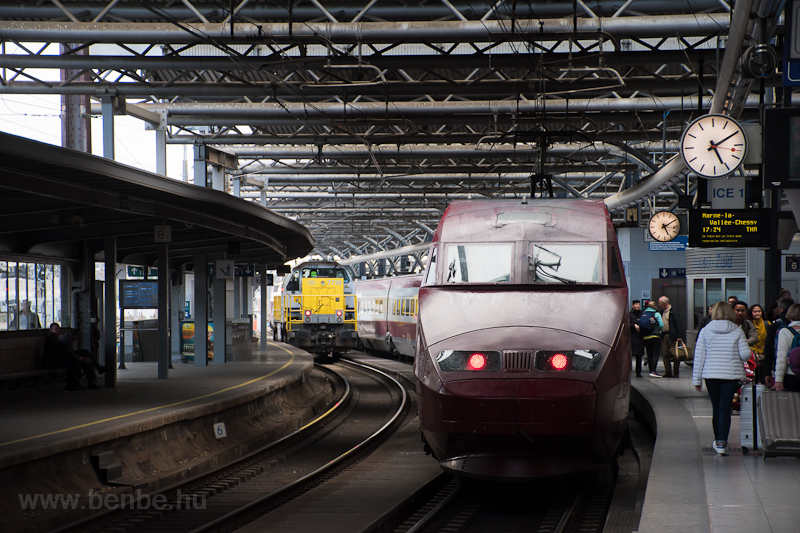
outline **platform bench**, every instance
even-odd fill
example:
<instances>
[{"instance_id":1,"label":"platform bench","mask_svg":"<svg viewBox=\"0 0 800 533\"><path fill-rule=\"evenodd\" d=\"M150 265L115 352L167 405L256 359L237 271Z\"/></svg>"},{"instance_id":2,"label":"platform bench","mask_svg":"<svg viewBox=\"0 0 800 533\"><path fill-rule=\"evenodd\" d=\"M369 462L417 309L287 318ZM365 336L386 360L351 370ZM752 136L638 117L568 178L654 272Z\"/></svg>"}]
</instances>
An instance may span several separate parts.
<instances>
[{"instance_id":1,"label":"platform bench","mask_svg":"<svg viewBox=\"0 0 800 533\"><path fill-rule=\"evenodd\" d=\"M67 374L65 369L44 369L40 366L44 349L45 339L49 333L48 329L11 332L5 332L0 340L0 397L6 398L35 392L41 390L63 388L66 383Z\"/></svg>"}]
</instances>

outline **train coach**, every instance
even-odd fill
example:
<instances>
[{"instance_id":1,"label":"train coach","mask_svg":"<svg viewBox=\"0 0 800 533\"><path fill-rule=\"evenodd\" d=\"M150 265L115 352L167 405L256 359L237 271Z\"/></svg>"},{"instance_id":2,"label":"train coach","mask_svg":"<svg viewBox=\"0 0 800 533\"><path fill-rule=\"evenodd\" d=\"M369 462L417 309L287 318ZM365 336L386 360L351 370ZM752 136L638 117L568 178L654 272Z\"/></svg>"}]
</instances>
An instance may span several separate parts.
<instances>
[{"instance_id":1,"label":"train coach","mask_svg":"<svg viewBox=\"0 0 800 533\"><path fill-rule=\"evenodd\" d=\"M358 337L365 349L388 353L401 359L414 357L417 321L419 287L422 279L422 275L403 276L360 281L355 283L359 319L357 327Z\"/></svg>"},{"instance_id":2,"label":"train coach","mask_svg":"<svg viewBox=\"0 0 800 533\"><path fill-rule=\"evenodd\" d=\"M463 201L450 203L436 230L426 270L420 287L415 365L420 422L424 441L445 470L461 475L483 478L531 478L578 473L607 464L615 454L627 424L631 367L627 309L628 293L616 235L603 201L549 199L525 201Z\"/></svg>"},{"instance_id":3,"label":"train coach","mask_svg":"<svg viewBox=\"0 0 800 533\"><path fill-rule=\"evenodd\" d=\"M285 341L324 359L332 358L335 362L344 353L357 346L355 297L353 281L346 269L337 263L322 261L303 262L294 268L289 276L285 278L279 293L274 299L274 309L273 334L276 341L278 335Z\"/></svg>"}]
</instances>

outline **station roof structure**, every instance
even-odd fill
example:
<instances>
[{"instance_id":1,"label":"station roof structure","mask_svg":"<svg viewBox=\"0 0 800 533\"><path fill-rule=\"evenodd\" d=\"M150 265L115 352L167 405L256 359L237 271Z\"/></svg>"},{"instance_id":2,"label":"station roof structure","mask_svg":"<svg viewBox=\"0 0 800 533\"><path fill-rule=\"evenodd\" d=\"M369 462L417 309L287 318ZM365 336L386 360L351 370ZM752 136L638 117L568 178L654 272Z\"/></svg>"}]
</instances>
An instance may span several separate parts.
<instances>
[{"instance_id":1,"label":"station roof structure","mask_svg":"<svg viewBox=\"0 0 800 533\"><path fill-rule=\"evenodd\" d=\"M69 260L81 258L83 251L75 246L76 242L89 240L92 252L102 260L106 237L116 237L117 256L121 263L155 265L158 254L155 227L165 225L170 227L169 259L172 270L193 262L197 254L228 255L242 262L258 262L277 267L290 259L311 252L314 242L309 230L299 223L224 192L192 185L133 168L101 157L0 133L0 251L5 255L53 257Z\"/></svg>"},{"instance_id":2,"label":"station roof structure","mask_svg":"<svg viewBox=\"0 0 800 533\"><path fill-rule=\"evenodd\" d=\"M55 94L124 100L119 109L142 118L153 128L166 132L167 143L211 146L237 156L240 167L227 175L240 180L242 196L309 227L319 254L342 257L425 243L450 200L472 198L516 198L546 189L548 177L556 196L605 199L615 218L623 221L625 207L643 207L649 212L678 209L679 198L696 194L696 176L689 174L676 149L686 123L709 111L728 114L746 122L758 122L760 105L791 104L792 92L781 87L780 75L758 70L764 53L782 57L782 2L771 0L622 0L616 1L406 0L246 0L229 3L194 0L64 0L56 1L0 0L0 39L6 44L0 57L0 94ZM55 82L41 78L42 69L61 69L62 77Z\"/></svg>"}]
</instances>

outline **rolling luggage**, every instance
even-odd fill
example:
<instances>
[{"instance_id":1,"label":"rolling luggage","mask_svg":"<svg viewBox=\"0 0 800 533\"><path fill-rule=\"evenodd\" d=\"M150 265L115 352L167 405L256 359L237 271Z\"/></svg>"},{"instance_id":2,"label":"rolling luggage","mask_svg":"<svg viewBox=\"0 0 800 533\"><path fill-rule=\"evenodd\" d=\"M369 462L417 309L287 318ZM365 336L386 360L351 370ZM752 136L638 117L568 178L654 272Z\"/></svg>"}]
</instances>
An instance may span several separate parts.
<instances>
[{"instance_id":1,"label":"rolling luggage","mask_svg":"<svg viewBox=\"0 0 800 533\"><path fill-rule=\"evenodd\" d=\"M740 426L742 450L745 455L750 450L758 450L762 448L762 441L758 430L757 405L757 399L767 390L766 386L753 383L742 384L741 391Z\"/></svg>"},{"instance_id":2,"label":"rolling luggage","mask_svg":"<svg viewBox=\"0 0 800 533\"><path fill-rule=\"evenodd\" d=\"M758 425L760 430L763 458L779 456L800 456L800 393L783 391L765 391L758 399Z\"/></svg>"}]
</instances>

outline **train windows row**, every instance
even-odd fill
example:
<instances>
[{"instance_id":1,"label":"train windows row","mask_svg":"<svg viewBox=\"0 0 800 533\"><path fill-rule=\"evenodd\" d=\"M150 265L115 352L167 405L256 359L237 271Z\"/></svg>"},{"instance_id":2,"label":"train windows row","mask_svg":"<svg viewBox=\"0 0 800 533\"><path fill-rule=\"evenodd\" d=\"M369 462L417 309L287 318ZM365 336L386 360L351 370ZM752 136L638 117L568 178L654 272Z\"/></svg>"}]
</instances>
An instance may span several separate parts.
<instances>
[{"instance_id":1,"label":"train windows row","mask_svg":"<svg viewBox=\"0 0 800 533\"><path fill-rule=\"evenodd\" d=\"M383 299L370 299L361 297L358 301L358 308L359 314L365 313L370 314L383 314L384 310L384 303Z\"/></svg>"},{"instance_id":2,"label":"train windows row","mask_svg":"<svg viewBox=\"0 0 800 533\"><path fill-rule=\"evenodd\" d=\"M417 298L400 298L392 300L392 315L397 316L417 316L417 311L418 302Z\"/></svg>"}]
</instances>

